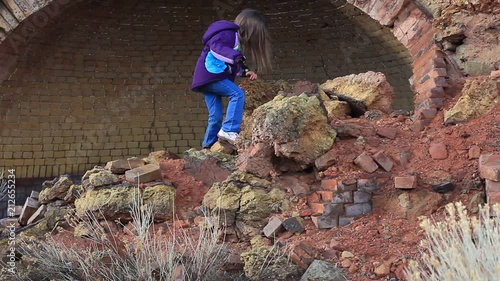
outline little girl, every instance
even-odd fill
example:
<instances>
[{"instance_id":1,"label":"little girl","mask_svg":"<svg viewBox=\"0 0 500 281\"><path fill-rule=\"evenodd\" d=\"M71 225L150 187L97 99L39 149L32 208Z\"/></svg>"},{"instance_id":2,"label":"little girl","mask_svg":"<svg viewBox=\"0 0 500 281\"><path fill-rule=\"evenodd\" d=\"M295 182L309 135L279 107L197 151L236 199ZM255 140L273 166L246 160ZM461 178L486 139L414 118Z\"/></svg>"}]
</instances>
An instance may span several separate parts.
<instances>
[{"instance_id":1,"label":"little girl","mask_svg":"<svg viewBox=\"0 0 500 281\"><path fill-rule=\"evenodd\" d=\"M267 72L271 70L271 47L269 34L263 16L257 11L250 9L244 9L236 18L234 23L223 20L212 23L204 33L202 41L204 47L195 68L192 86L192 91L202 92L209 112L208 124L202 146L204 148L210 148L219 139L234 146L235 140L239 137L240 127L242 121L244 105L244 91L234 83L236 76L247 77L251 80L257 80L257 74L249 69L245 64L246 59L242 52L247 53L257 67L258 71ZM223 112L222 97L228 97L229 101L224 122L223 123Z\"/></svg>"}]
</instances>

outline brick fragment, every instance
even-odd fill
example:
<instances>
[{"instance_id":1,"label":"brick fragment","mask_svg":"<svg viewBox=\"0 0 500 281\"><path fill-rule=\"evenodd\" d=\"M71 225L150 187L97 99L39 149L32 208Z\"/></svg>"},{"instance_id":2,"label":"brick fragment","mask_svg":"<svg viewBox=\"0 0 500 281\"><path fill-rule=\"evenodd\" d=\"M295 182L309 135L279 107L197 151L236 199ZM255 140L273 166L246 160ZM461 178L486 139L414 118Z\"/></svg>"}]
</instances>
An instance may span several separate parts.
<instances>
[{"instance_id":1,"label":"brick fragment","mask_svg":"<svg viewBox=\"0 0 500 281\"><path fill-rule=\"evenodd\" d=\"M338 186L338 180L336 179L323 179L321 182L321 188L325 190L327 190L336 191Z\"/></svg>"},{"instance_id":2,"label":"brick fragment","mask_svg":"<svg viewBox=\"0 0 500 281\"><path fill-rule=\"evenodd\" d=\"M360 191L372 194L374 192L380 189L380 186L375 182L369 179L359 179L357 184L358 188L358 191Z\"/></svg>"},{"instance_id":3,"label":"brick fragment","mask_svg":"<svg viewBox=\"0 0 500 281\"><path fill-rule=\"evenodd\" d=\"M334 197L334 192L332 191L319 191L315 192L319 195L320 202L332 202L332 201Z\"/></svg>"},{"instance_id":4,"label":"brick fragment","mask_svg":"<svg viewBox=\"0 0 500 281\"><path fill-rule=\"evenodd\" d=\"M443 160L447 158L448 157L448 153L447 148L445 144L440 142L435 142L437 143L431 143L429 148L429 152L432 158L438 160Z\"/></svg>"},{"instance_id":5,"label":"brick fragment","mask_svg":"<svg viewBox=\"0 0 500 281\"><path fill-rule=\"evenodd\" d=\"M484 154L480 156L479 161L479 168L480 176L485 179L492 181L500 181L500 154Z\"/></svg>"},{"instance_id":6,"label":"brick fragment","mask_svg":"<svg viewBox=\"0 0 500 281\"><path fill-rule=\"evenodd\" d=\"M302 269L307 269L309 266L316 258L319 254L319 249L316 248L308 243L308 242L303 241L298 244L294 245L291 247L290 256L291 260Z\"/></svg>"},{"instance_id":7,"label":"brick fragment","mask_svg":"<svg viewBox=\"0 0 500 281\"><path fill-rule=\"evenodd\" d=\"M295 233L300 233L304 232L305 228L304 230L303 222L299 218L295 217L291 217L284 220L282 224L287 231Z\"/></svg>"},{"instance_id":8,"label":"brick fragment","mask_svg":"<svg viewBox=\"0 0 500 281\"><path fill-rule=\"evenodd\" d=\"M44 218L44 215L47 209L47 205L41 205L32 216L28 219L27 224L28 225L35 223Z\"/></svg>"},{"instance_id":9,"label":"brick fragment","mask_svg":"<svg viewBox=\"0 0 500 281\"><path fill-rule=\"evenodd\" d=\"M314 214L323 214L325 209L325 203L310 202L309 205Z\"/></svg>"},{"instance_id":10,"label":"brick fragment","mask_svg":"<svg viewBox=\"0 0 500 281\"><path fill-rule=\"evenodd\" d=\"M354 203L367 203L371 201L372 195L369 193L360 191L356 191L353 193L354 197Z\"/></svg>"},{"instance_id":11,"label":"brick fragment","mask_svg":"<svg viewBox=\"0 0 500 281\"><path fill-rule=\"evenodd\" d=\"M154 164L150 164L143 166L132 169L125 172L125 174L126 180L131 182L138 183L145 183L160 179L162 178L162 175L159 166Z\"/></svg>"},{"instance_id":12,"label":"brick fragment","mask_svg":"<svg viewBox=\"0 0 500 281\"><path fill-rule=\"evenodd\" d=\"M319 229L330 229L338 226L338 217L332 216L328 216L323 215L319 216L312 216L311 219L315 226Z\"/></svg>"},{"instance_id":13,"label":"brick fragment","mask_svg":"<svg viewBox=\"0 0 500 281\"><path fill-rule=\"evenodd\" d=\"M361 167L364 170L369 173L372 173L376 171L378 167L378 166L367 152L363 152L362 154L357 157L354 161L354 163Z\"/></svg>"},{"instance_id":14,"label":"brick fragment","mask_svg":"<svg viewBox=\"0 0 500 281\"><path fill-rule=\"evenodd\" d=\"M274 238L278 234L284 230L281 219L280 219L277 217L273 217L263 229L263 232L266 237L270 238Z\"/></svg>"},{"instance_id":15,"label":"brick fragment","mask_svg":"<svg viewBox=\"0 0 500 281\"><path fill-rule=\"evenodd\" d=\"M357 189L357 180L355 179L344 179L346 180L342 180L338 185L338 191L340 192L353 191Z\"/></svg>"},{"instance_id":16,"label":"brick fragment","mask_svg":"<svg viewBox=\"0 0 500 281\"><path fill-rule=\"evenodd\" d=\"M394 178L395 188L400 189L413 189L417 187L417 178L414 176L410 176L408 177L396 177Z\"/></svg>"},{"instance_id":17,"label":"brick fragment","mask_svg":"<svg viewBox=\"0 0 500 281\"><path fill-rule=\"evenodd\" d=\"M350 224L355 218L353 217L340 216L339 219L339 225L340 227Z\"/></svg>"},{"instance_id":18,"label":"brick fragment","mask_svg":"<svg viewBox=\"0 0 500 281\"><path fill-rule=\"evenodd\" d=\"M27 225L28 221L30 218L37 210L40 206L40 204L37 200L30 197L29 196L26 200L18 220L21 226L23 226Z\"/></svg>"},{"instance_id":19,"label":"brick fragment","mask_svg":"<svg viewBox=\"0 0 500 281\"><path fill-rule=\"evenodd\" d=\"M118 174L122 174L129 170L139 167L144 166L145 164L143 160L139 158L132 158L128 159L121 159L107 162L105 169L109 170L113 173Z\"/></svg>"},{"instance_id":20,"label":"brick fragment","mask_svg":"<svg viewBox=\"0 0 500 281\"><path fill-rule=\"evenodd\" d=\"M394 164L392 160L388 157L381 151L380 151L373 155L373 158L385 171L390 172Z\"/></svg>"},{"instance_id":21,"label":"brick fragment","mask_svg":"<svg viewBox=\"0 0 500 281\"><path fill-rule=\"evenodd\" d=\"M360 204L345 205L345 215L349 217L358 217L372 211L372 207L370 203L358 203Z\"/></svg>"},{"instance_id":22,"label":"brick fragment","mask_svg":"<svg viewBox=\"0 0 500 281\"><path fill-rule=\"evenodd\" d=\"M395 139L397 134L398 129L396 128L385 127L377 129L376 134L382 137L390 139Z\"/></svg>"},{"instance_id":23,"label":"brick fragment","mask_svg":"<svg viewBox=\"0 0 500 281\"><path fill-rule=\"evenodd\" d=\"M481 148L479 146L475 145L473 147L472 145L468 152L468 158L471 159L478 159L480 157L481 153Z\"/></svg>"},{"instance_id":24,"label":"brick fragment","mask_svg":"<svg viewBox=\"0 0 500 281\"><path fill-rule=\"evenodd\" d=\"M334 153L334 150L331 150L326 153L315 160L315 165L317 169L321 171L325 170L334 164L335 164L336 160Z\"/></svg>"},{"instance_id":25,"label":"brick fragment","mask_svg":"<svg viewBox=\"0 0 500 281\"><path fill-rule=\"evenodd\" d=\"M37 200L39 199L39 192L35 191L31 191L30 197Z\"/></svg>"}]
</instances>

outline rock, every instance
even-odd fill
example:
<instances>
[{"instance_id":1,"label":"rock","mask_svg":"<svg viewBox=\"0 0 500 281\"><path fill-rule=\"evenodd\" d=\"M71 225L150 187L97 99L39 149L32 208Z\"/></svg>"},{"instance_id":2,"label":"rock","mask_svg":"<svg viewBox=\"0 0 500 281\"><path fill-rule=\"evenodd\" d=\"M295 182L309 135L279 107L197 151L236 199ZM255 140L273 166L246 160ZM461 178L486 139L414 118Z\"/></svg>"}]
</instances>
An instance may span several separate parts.
<instances>
[{"instance_id":1,"label":"rock","mask_svg":"<svg viewBox=\"0 0 500 281\"><path fill-rule=\"evenodd\" d=\"M207 186L211 186L215 183L224 181L232 172L236 170L235 163L236 161L236 157L231 155L215 152L208 152L206 153L193 148L184 152L184 171L195 178L196 180L201 181Z\"/></svg>"},{"instance_id":2,"label":"rock","mask_svg":"<svg viewBox=\"0 0 500 281\"><path fill-rule=\"evenodd\" d=\"M369 154L365 152L362 153L362 154L357 157L354 161L355 164L359 166L364 170L369 173L372 173L376 171L378 167L378 165L377 165Z\"/></svg>"},{"instance_id":3,"label":"rock","mask_svg":"<svg viewBox=\"0 0 500 281\"><path fill-rule=\"evenodd\" d=\"M385 116L384 112L381 111L377 109L373 109L375 110L370 110L365 112L364 115L365 118L372 121L380 119Z\"/></svg>"},{"instance_id":4,"label":"rock","mask_svg":"<svg viewBox=\"0 0 500 281\"><path fill-rule=\"evenodd\" d=\"M485 182L486 197L486 201L492 208L494 204L500 203L500 182L493 181L486 179ZM493 214L493 209L492 212Z\"/></svg>"},{"instance_id":5,"label":"rock","mask_svg":"<svg viewBox=\"0 0 500 281\"><path fill-rule=\"evenodd\" d=\"M73 183L69 176L68 175L64 175L60 177L54 183L53 185L45 185L50 187L44 189L40 192L39 197L39 202L42 204L46 204L52 201L59 199L64 199L70 187Z\"/></svg>"},{"instance_id":6,"label":"rock","mask_svg":"<svg viewBox=\"0 0 500 281\"><path fill-rule=\"evenodd\" d=\"M144 159L146 163L151 164L159 165L162 160L171 159L178 159L182 158L178 155L168 151L163 150L159 151L151 152L146 159Z\"/></svg>"},{"instance_id":7,"label":"rock","mask_svg":"<svg viewBox=\"0 0 500 281\"><path fill-rule=\"evenodd\" d=\"M323 101L323 104L327 114L327 116L329 120L336 119L344 119L351 114L351 109L348 103L344 101L334 100L329 100L327 101Z\"/></svg>"},{"instance_id":8,"label":"rock","mask_svg":"<svg viewBox=\"0 0 500 281\"><path fill-rule=\"evenodd\" d=\"M335 153L334 149L330 150L326 153L315 160L315 165L316 167L319 171L323 171L327 169L336 163Z\"/></svg>"},{"instance_id":9,"label":"rock","mask_svg":"<svg viewBox=\"0 0 500 281\"><path fill-rule=\"evenodd\" d=\"M305 231L302 219L299 217L292 217L284 220L282 224L287 231L295 233L301 233Z\"/></svg>"},{"instance_id":10,"label":"rock","mask_svg":"<svg viewBox=\"0 0 500 281\"><path fill-rule=\"evenodd\" d=\"M281 188L285 190L287 189L292 191L294 195L301 195L310 193L311 189L308 183L301 181L298 177L294 176L283 175L276 182Z\"/></svg>"},{"instance_id":11,"label":"rock","mask_svg":"<svg viewBox=\"0 0 500 281\"><path fill-rule=\"evenodd\" d=\"M88 181L84 186L85 190L89 190L120 183L121 181L118 177L110 171L102 169L102 170L89 174Z\"/></svg>"},{"instance_id":12,"label":"rock","mask_svg":"<svg viewBox=\"0 0 500 281\"><path fill-rule=\"evenodd\" d=\"M251 139L253 122L252 114L255 109L264 104L272 100L279 92L290 93L294 91L294 84L283 80L260 80L250 81L244 78L240 85L241 89L245 92L245 105L243 117L243 121L241 125L241 129L240 136L246 139Z\"/></svg>"},{"instance_id":13,"label":"rock","mask_svg":"<svg viewBox=\"0 0 500 281\"><path fill-rule=\"evenodd\" d=\"M355 257L354 256L354 254L348 251L343 251L341 254L341 258L343 259L347 259Z\"/></svg>"},{"instance_id":14,"label":"rock","mask_svg":"<svg viewBox=\"0 0 500 281\"><path fill-rule=\"evenodd\" d=\"M378 210L377 212L391 213L395 219L415 219L420 216L428 216L435 212L444 202L443 195L423 189L416 189L409 192L405 192L398 194L397 193L390 196L372 196L372 203L373 209Z\"/></svg>"},{"instance_id":15,"label":"rock","mask_svg":"<svg viewBox=\"0 0 500 281\"><path fill-rule=\"evenodd\" d=\"M451 192L453 191L455 187L453 183L449 182L445 182L447 183L444 183L436 185L431 185L431 187L435 192L444 194L445 193Z\"/></svg>"},{"instance_id":16,"label":"rock","mask_svg":"<svg viewBox=\"0 0 500 281\"><path fill-rule=\"evenodd\" d=\"M74 185L71 185L65 197L64 196L64 201L68 202L69 203L73 203L78 197L79 199L81 195L84 191L84 190L82 185L78 185L72 184Z\"/></svg>"},{"instance_id":17,"label":"rock","mask_svg":"<svg viewBox=\"0 0 500 281\"><path fill-rule=\"evenodd\" d=\"M284 229L282 225L282 221L277 217L273 217L264 228L263 231L264 235L269 238L275 238L277 235L278 234L284 230Z\"/></svg>"},{"instance_id":18,"label":"rock","mask_svg":"<svg viewBox=\"0 0 500 281\"><path fill-rule=\"evenodd\" d=\"M375 268L374 272L377 276L379 278L389 275L390 271L391 264L389 264L385 262L384 262L379 265L379 266Z\"/></svg>"},{"instance_id":19,"label":"rock","mask_svg":"<svg viewBox=\"0 0 500 281\"><path fill-rule=\"evenodd\" d=\"M238 225L246 229L239 229L240 233L246 232L251 226L258 234L266 224L266 219L272 212L276 212L280 210L287 200L285 200L285 192L278 188L271 188L271 182L258 178L250 174L240 171L236 171L221 183L215 183L205 195L203 201L203 205L207 207L210 211L219 216L222 222L227 226L234 225L237 220L243 223Z\"/></svg>"},{"instance_id":20,"label":"rock","mask_svg":"<svg viewBox=\"0 0 500 281\"><path fill-rule=\"evenodd\" d=\"M97 219L116 220L126 222L131 220L131 215L130 211L134 204L139 204L140 200L138 188L131 185L123 184L115 186L88 191L80 198L75 201L75 206L77 214L82 217L92 213ZM142 203L153 207L153 213L155 221L165 221L169 215L170 217L176 190L171 186L160 184L145 187L142 196Z\"/></svg>"},{"instance_id":21,"label":"rock","mask_svg":"<svg viewBox=\"0 0 500 281\"><path fill-rule=\"evenodd\" d=\"M500 154L484 154L480 156L479 161L479 168L480 176L485 179L487 179L493 181L500 181Z\"/></svg>"},{"instance_id":22,"label":"rock","mask_svg":"<svg viewBox=\"0 0 500 281\"><path fill-rule=\"evenodd\" d=\"M472 198L468 206L469 211L473 214L477 214L478 213L480 209L480 205L484 204L485 202L485 197L486 197L484 192L477 192Z\"/></svg>"},{"instance_id":23,"label":"rock","mask_svg":"<svg viewBox=\"0 0 500 281\"><path fill-rule=\"evenodd\" d=\"M112 173L117 174L123 174L128 170L129 170L145 165L145 163L143 159L137 158L133 158L116 160L112 161L110 161L106 164L105 169L110 170Z\"/></svg>"},{"instance_id":24,"label":"rock","mask_svg":"<svg viewBox=\"0 0 500 281\"><path fill-rule=\"evenodd\" d=\"M282 96L277 96L271 101L257 108L254 112L252 116L254 120L253 124L252 143L263 143L273 148L275 156L279 158L283 158L284 163L293 162L297 165L297 170L304 169L311 166L316 159L328 151L333 144L336 134L327 122L327 119L323 112L317 97L309 97L305 95L303 95L286 98Z\"/></svg>"},{"instance_id":25,"label":"rock","mask_svg":"<svg viewBox=\"0 0 500 281\"><path fill-rule=\"evenodd\" d=\"M355 74L336 78L332 80L329 80L320 86L323 90L340 94L362 102L367 106L368 110L377 109L389 114L391 111L393 92L392 86L388 83L384 73L368 71L368 72L355 75Z\"/></svg>"},{"instance_id":26,"label":"rock","mask_svg":"<svg viewBox=\"0 0 500 281\"><path fill-rule=\"evenodd\" d=\"M414 176L411 176L407 177L394 177L395 188L398 189L415 189L417 186L417 178Z\"/></svg>"},{"instance_id":27,"label":"rock","mask_svg":"<svg viewBox=\"0 0 500 281\"><path fill-rule=\"evenodd\" d=\"M431 143L429 148L429 152L432 158L438 160L443 160L447 158L448 157L448 153L447 148L445 144L440 142L436 142L438 143Z\"/></svg>"},{"instance_id":28,"label":"rock","mask_svg":"<svg viewBox=\"0 0 500 281\"><path fill-rule=\"evenodd\" d=\"M148 165L138 167L127 171L125 173L126 180L133 183L138 184L146 183L154 181L159 180L162 178L162 174L159 166L155 164L146 164Z\"/></svg>"},{"instance_id":29,"label":"rock","mask_svg":"<svg viewBox=\"0 0 500 281\"><path fill-rule=\"evenodd\" d=\"M46 211L44 215L45 219L45 221L39 224L41 224L45 227L45 231L51 231L62 222L66 221L66 216L69 214L72 209L72 208L68 206L60 207L56 207L48 205Z\"/></svg>"},{"instance_id":30,"label":"rock","mask_svg":"<svg viewBox=\"0 0 500 281\"><path fill-rule=\"evenodd\" d=\"M500 91L498 82L488 77L478 77L476 78L471 78L467 79L461 93L461 97L452 108L444 113L444 120L445 124L455 124L461 122L465 122L483 115L491 111L500 100L499 90Z\"/></svg>"},{"instance_id":31,"label":"rock","mask_svg":"<svg viewBox=\"0 0 500 281\"><path fill-rule=\"evenodd\" d=\"M241 254L241 258L244 263L244 269L245 275L249 280L256 281L265 280L282 281L297 280L300 276L300 271L297 266L289 262L286 254L281 253L279 248L267 245L260 240L263 238L257 237L259 239L252 239L251 244L252 246L250 250Z\"/></svg>"},{"instance_id":32,"label":"rock","mask_svg":"<svg viewBox=\"0 0 500 281\"><path fill-rule=\"evenodd\" d=\"M217 141L210 149L211 152L222 153L231 155L232 153L233 155L234 150L230 148L223 146Z\"/></svg>"},{"instance_id":33,"label":"rock","mask_svg":"<svg viewBox=\"0 0 500 281\"><path fill-rule=\"evenodd\" d=\"M398 129L396 128L384 127L376 130L376 134L382 137L390 139L395 139L397 134Z\"/></svg>"},{"instance_id":34,"label":"rock","mask_svg":"<svg viewBox=\"0 0 500 281\"><path fill-rule=\"evenodd\" d=\"M269 176L272 170L274 170L274 166L272 162L272 158L274 154L273 148L263 143L257 143L252 145L239 154L236 161L236 167L240 170L253 174L259 177L265 178Z\"/></svg>"},{"instance_id":35,"label":"rock","mask_svg":"<svg viewBox=\"0 0 500 281\"><path fill-rule=\"evenodd\" d=\"M390 172L393 166L393 161L388 157L381 151L379 151L373 155L373 158L385 171Z\"/></svg>"},{"instance_id":36,"label":"rock","mask_svg":"<svg viewBox=\"0 0 500 281\"><path fill-rule=\"evenodd\" d=\"M327 262L320 260L315 260L309 267L302 277L301 277L300 281L319 281L317 280L326 281L345 281L345 274L342 269L338 268L334 263Z\"/></svg>"}]
</instances>

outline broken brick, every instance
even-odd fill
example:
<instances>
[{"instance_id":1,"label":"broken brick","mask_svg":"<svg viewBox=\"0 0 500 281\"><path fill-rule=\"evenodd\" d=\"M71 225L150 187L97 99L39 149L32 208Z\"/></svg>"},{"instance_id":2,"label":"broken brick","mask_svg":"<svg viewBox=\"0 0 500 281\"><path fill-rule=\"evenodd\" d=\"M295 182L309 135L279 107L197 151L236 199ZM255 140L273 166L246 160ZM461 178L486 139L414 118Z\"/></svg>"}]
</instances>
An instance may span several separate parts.
<instances>
[{"instance_id":1,"label":"broken brick","mask_svg":"<svg viewBox=\"0 0 500 281\"><path fill-rule=\"evenodd\" d=\"M417 178L414 176L410 176L408 177L396 177L394 178L395 188L400 189L413 189L417 187Z\"/></svg>"},{"instance_id":2,"label":"broken brick","mask_svg":"<svg viewBox=\"0 0 500 281\"><path fill-rule=\"evenodd\" d=\"M154 164L150 164L143 166L132 169L125 172L125 174L126 180L131 182L138 183L145 183L160 179L162 178L162 175L159 166Z\"/></svg>"},{"instance_id":3,"label":"broken brick","mask_svg":"<svg viewBox=\"0 0 500 281\"><path fill-rule=\"evenodd\" d=\"M352 191L357 190L357 180L355 179L345 179L347 180L342 180L338 185L338 190L339 192Z\"/></svg>"},{"instance_id":4,"label":"broken brick","mask_svg":"<svg viewBox=\"0 0 500 281\"><path fill-rule=\"evenodd\" d=\"M319 201L322 202L332 202L332 201L334 197L334 192L332 191L317 191L316 193L318 194L320 199Z\"/></svg>"},{"instance_id":5,"label":"broken brick","mask_svg":"<svg viewBox=\"0 0 500 281\"><path fill-rule=\"evenodd\" d=\"M310 202L309 205L314 214L323 214L325 207L325 203L322 203Z\"/></svg>"},{"instance_id":6,"label":"broken brick","mask_svg":"<svg viewBox=\"0 0 500 281\"><path fill-rule=\"evenodd\" d=\"M373 158L385 171L390 172L393 166L393 161L388 157L381 151L380 151L373 155Z\"/></svg>"},{"instance_id":7,"label":"broken brick","mask_svg":"<svg viewBox=\"0 0 500 281\"><path fill-rule=\"evenodd\" d=\"M362 154L357 157L354 161L355 164L359 166L364 170L369 173L371 173L375 172L378 168L378 166L373 159L367 152L363 152Z\"/></svg>"},{"instance_id":8,"label":"broken brick","mask_svg":"<svg viewBox=\"0 0 500 281\"><path fill-rule=\"evenodd\" d=\"M477 159L479 158L481 154L481 150L479 146L475 145L471 147L468 152L468 158L471 159Z\"/></svg>"},{"instance_id":9,"label":"broken brick","mask_svg":"<svg viewBox=\"0 0 500 281\"><path fill-rule=\"evenodd\" d=\"M340 216L339 219L339 225L340 227L350 224L354 219L354 217L352 217Z\"/></svg>"},{"instance_id":10,"label":"broken brick","mask_svg":"<svg viewBox=\"0 0 500 281\"><path fill-rule=\"evenodd\" d=\"M277 217L273 217L263 229L263 232L266 237L270 238L274 238L278 234L284 230L282 225L282 221L278 218Z\"/></svg>"},{"instance_id":11,"label":"broken brick","mask_svg":"<svg viewBox=\"0 0 500 281\"><path fill-rule=\"evenodd\" d=\"M321 182L321 188L325 190L327 190L336 191L338 187L338 180L336 179L323 179Z\"/></svg>"},{"instance_id":12,"label":"broken brick","mask_svg":"<svg viewBox=\"0 0 500 281\"><path fill-rule=\"evenodd\" d=\"M45 213L47 209L47 205L41 205L32 216L28 219L27 224L28 225L35 223L44 218Z\"/></svg>"},{"instance_id":13,"label":"broken brick","mask_svg":"<svg viewBox=\"0 0 500 281\"><path fill-rule=\"evenodd\" d=\"M369 179L360 179L357 181L357 185L358 191L361 191L366 192L371 194L372 193L380 189L380 186L375 182Z\"/></svg>"},{"instance_id":14,"label":"broken brick","mask_svg":"<svg viewBox=\"0 0 500 281\"><path fill-rule=\"evenodd\" d=\"M105 169L109 170L113 173L118 174L122 174L129 170L142 166L146 165L145 164L144 160L143 160L139 158L131 158L129 159L121 159L107 162Z\"/></svg>"},{"instance_id":15,"label":"broken brick","mask_svg":"<svg viewBox=\"0 0 500 281\"><path fill-rule=\"evenodd\" d=\"M284 220L282 224L287 231L297 233L301 233L305 230L302 222L301 219L300 219L296 217L292 217Z\"/></svg>"},{"instance_id":16,"label":"broken brick","mask_svg":"<svg viewBox=\"0 0 500 281\"><path fill-rule=\"evenodd\" d=\"M431 143L429 148L429 152L432 158L438 160L442 160L447 158L448 157L448 153L446 145L443 143L440 142L436 143Z\"/></svg>"},{"instance_id":17,"label":"broken brick","mask_svg":"<svg viewBox=\"0 0 500 281\"><path fill-rule=\"evenodd\" d=\"M315 226L319 229L330 229L338 226L338 216L328 216L323 215L319 216L315 216L311 217L311 219Z\"/></svg>"},{"instance_id":18,"label":"broken brick","mask_svg":"<svg viewBox=\"0 0 500 281\"><path fill-rule=\"evenodd\" d=\"M382 137L390 139L395 139L397 134L397 128L396 128L382 127L384 128L379 128L376 132L376 134Z\"/></svg>"},{"instance_id":19,"label":"broken brick","mask_svg":"<svg viewBox=\"0 0 500 281\"><path fill-rule=\"evenodd\" d=\"M493 181L489 180L485 180L485 188L487 193L490 192L500 192L500 182Z\"/></svg>"},{"instance_id":20,"label":"broken brick","mask_svg":"<svg viewBox=\"0 0 500 281\"><path fill-rule=\"evenodd\" d=\"M318 170L321 171L325 170L334 164L335 164L336 161L334 153L334 150L330 150L325 154L321 156L315 160L315 165Z\"/></svg>"},{"instance_id":21,"label":"broken brick","mask_svg":"<svg viewBox=\"0 0 500 281\"><path fill-rule=\"evenodd\" d=\"M479 161L479 168L480 176L485 179L487 179L493 181L500 181L500 154L484 154L480 156Z\"/></svg>"},{"instance_id":22,"label":"broken brick","mask_svg":"<svg viewBox=\"0 0 500 281\"><path fill-rule=\"evenodd\" d=\"M21 214L18 220L21 226L23 226L27 225L28 221L31 217L37 210L40 206L40 204L37 200L30 197L28 197L25 202L25 203L21 212Z\"/></svg>"}]
</instances>

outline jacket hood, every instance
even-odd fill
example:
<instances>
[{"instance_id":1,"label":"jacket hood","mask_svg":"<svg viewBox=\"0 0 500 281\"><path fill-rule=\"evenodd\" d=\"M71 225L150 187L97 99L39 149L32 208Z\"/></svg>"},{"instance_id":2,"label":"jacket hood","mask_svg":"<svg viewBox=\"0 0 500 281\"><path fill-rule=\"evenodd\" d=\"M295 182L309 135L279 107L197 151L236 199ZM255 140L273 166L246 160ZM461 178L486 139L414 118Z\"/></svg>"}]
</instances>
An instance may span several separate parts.
<instances>
[{"instance_id":1,"label":"jacket hood","mask_svg":"<svg viewBox=\"0 0 500 281\"><path fill-rule=\"evenodd\" d=\"M205 45L211 38L217 34L222 31L228 30L232 30L236 32L238 29L239 31L239 26L236 24L230 21L225 20L221 20L215 22L210 25L206 31L203 36L202 43Z\"/></svg>"}]
</instances>

